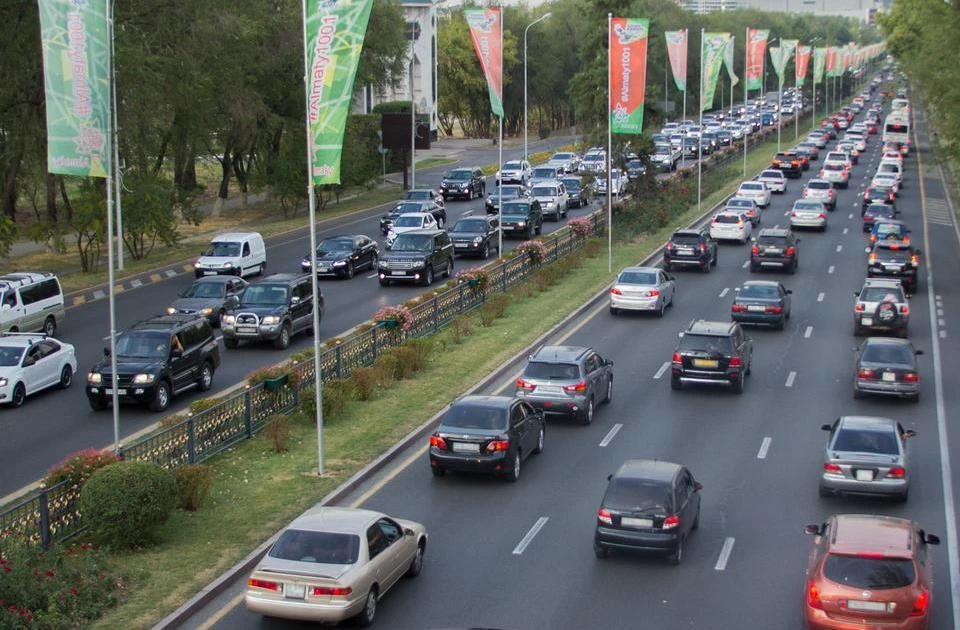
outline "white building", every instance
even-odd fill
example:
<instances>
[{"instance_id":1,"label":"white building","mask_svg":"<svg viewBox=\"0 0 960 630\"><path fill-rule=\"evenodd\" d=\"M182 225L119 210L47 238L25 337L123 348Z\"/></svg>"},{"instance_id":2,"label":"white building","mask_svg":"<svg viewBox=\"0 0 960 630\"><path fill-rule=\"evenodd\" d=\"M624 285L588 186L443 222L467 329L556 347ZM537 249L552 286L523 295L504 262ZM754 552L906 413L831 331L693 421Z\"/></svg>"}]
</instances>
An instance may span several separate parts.
<instances>
[{"instance_id":1,"label":"white building","mask_svg":"<svg viewBox=\"0 0 960 630\"><path fill-rule=\"evenodd\" d=\"M883 0L677 0L683 8L696 13L708 13L718 11L740 9L754 9L764 11L792 13L815 13L821 15L830 15L850 17L863 21L867 20L870 9L884 9Z\"/></svg>"}]
</instances>

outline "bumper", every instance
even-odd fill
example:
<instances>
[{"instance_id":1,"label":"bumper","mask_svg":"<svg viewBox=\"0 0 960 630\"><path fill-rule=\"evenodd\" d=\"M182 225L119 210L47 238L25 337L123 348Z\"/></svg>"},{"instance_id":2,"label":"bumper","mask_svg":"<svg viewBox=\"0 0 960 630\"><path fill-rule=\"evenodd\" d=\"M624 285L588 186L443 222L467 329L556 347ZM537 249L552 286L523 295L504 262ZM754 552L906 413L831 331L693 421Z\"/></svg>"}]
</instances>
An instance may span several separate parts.
<instances>
[{"instance_id":1,"label":"bumper","mask_svg":"<svg viewBox=\"0 0 960 630\"><path fill-rule=\"evenodd\" d=\"M786 268L793 265L794 262L794 258L784 258L762 257L751 257L751 265L755 267L766 268L773 267L782 268Z\"/></svg>"},{"instance_id":2,"label":"bumper","mask_svg":"<svg viewBox=\"0 0 960 630\"><path fill-rule=\"evenodd\" d=\"M318 270L316 275L319 277L341 277L346 276L346 265L341 267L325 266L318 265ZM302 273L310 273L311 266L301 264L301 269Z\"/></svg>"},{"instance_id":3,"label":"bumper","mask_svg":"<svg viewBox=\"0 0 960 630\"><path fill-rule=\"evenodd\" d=\"M718 384L731 385L740 378L740 370L730 372L724 371L682 369L675 367L671 369L673 378L678 378L681 382L688 383Z\"/></svg>"},{"instance_id":4,"label":"bumper","mask_svg":"<svg viewBox=\"0 0 960 630\"><path fill-rule=\"evenodd\" d=\"M812 218L792 217L790 221L791 227L814 228L821 228L826 226L826 219Z\"/></svg>"},{"instance_id":5,"label":"bumper","mask_svg":"<svg viewBox=\"0 0 960 630\"><path fill-rule=\"evenodd\" d=\"M526 223L522 226L516 225L501 225L504 235L522 235L526 234L531 225Z\"/></svg>"},{"instance_id":6,"label":"bumper","mask_svg":"<svg viewBox=\"0 0 960 630\"><path fill-rule=\"evenodd\" d=\"M247 340L257 341L260 340L272 340L277 339L283 326L282 322L271 325L262 324L257 327L222 326L221 328L224 338L228 339Z\"/></svg>"},{"instance_id":7,"label":"bumper","mask_svg":"<svg viewBox=\"0 0 960 630\"><path fill-rule=\"evenodd\" d=\"M732 321L750 324L762 324L777 325L784 321L784 314L749 312L731 313Z\"/></svg>"},{"instance_id":8,"label":"bumper","mask_svg":"<svg viewBox=\"0 0 960 630\"><path fill-rule=\"evenodd\" d=\"M895 382L887 382L880 380L867 380L857 379L855 386L857 390L864 393L885 395L901 397L912 397L919 394L919 383Z\"/></svg>"},{"instance_id":9,"label":"bumper","mask_svg":"<svg viewBox=\"0 0 960 630\"><path fill-rule=\"evenodd\" d=\"M709 263L709 256L699 256L695 258L691 257L686 257L668 256L664 255L664 264L667 265L703 266Z\"/></svg>"},{"instance_id":10,"label":"bumper","mask_svg":"<svg viewBox=\"0 0 960 630\"><path fill-rule=\"evenodd\" d=\"M194 271L195 277L199 278L205 276L229 275L234 276L239 274L239 268L231 266L232 267L220 268L195 268Z\"/></svg>"},{"instance_id":11,"label":"bumper","mask_svg":"<svg viewBox=\"0 0 960 630\"><path fill-rule=\"evenodd\" d=\"M903 283L907 285L912 284L916 284L917 278L917 271L912 269L910 270L895 271L875 266L869 266L867 272L867 276L871 278L888 278L899 279Z\"/></svg>"},{"instance_id":12,"label":"bumper","mask_svg":"<svg viewBox=\"0 0 960 630\"><path fill-rule=\"evenodd\" d=\"M559 205L549 206L544 205L543 208L542 213L544 217L549 217L554 218L558 220L561 218L561 214L565 211Z\"/></svg>"},{"instance_id":13,"label":"bumper","mask_svg":"<svg viewBox=\"0 0 960 630\"><path fill-rule=\"evenodd\" d=\"M903 319L895 326L888 326L881 324L870 314L865 315L855 316L854 320L855 324L863 328L875 331L906 331L908 325L908 321Z\"/></svg>"},{"instance_id":14,"label":"bumper","mask_svg":"<svg viewBox=\"0 0 960 630\"><path fill-rule=\"evenodd\" d=\"M541 397L533 397L518 391L517 396L547 416L551 415L556 416L576 416L586 411L587 406L587 398L582 396L550 398L545 396Z\"/></svg>"},{"instance_id":15,"label":"bumper","mask_svg":"<svg viewBox=\"0 0 960 630\"><path fill-rule=\"evenodd\" d=\"M462 189L458 188L440 188L441 196L445 199L451 197L456 198L460 197L465 198L472 198L473 192L471 188Z\"/></svg>"},{"instance_id":16,"label":"bumper","mask_svg":"<svg viewBox=\"0 0 960 630\"><path fill-rule=\"evenodd\" d=\"M148 385L129 385L118 387L118 401L136 404L151 402L155 396L154 384ZM88 385L86 388L87 395L89 399L98 399L102 402L109 402L112 398L112 393L108 393L110 388L106 386L92 386Z\"/></svg>"},{"instance_id":17,"label":"bumper","mask_svg":"<svg viewBox=\"0 0 960 630\"><path fill-rule=\"evenodd\" d=\"M309 602L301 600L283 599L260 596L254 593L246 592L244 601L248 611L272 617L306 621L335 622L345 620L360 613L363 608L365 593L357 599L340 602Z\"/></svg>"},{"instance_id":18,"label":"bumper","mask_svg":"<svg viewBox=\"0 0 960 630\"><path fill-rule=\"evenodd\" d=\"M459 255L469 255L478 256L482 255L482 251L484 243L475 243L471 241L467 243L454 243L454 252Z\"/></svg>"},{"instance_id":19,"label":"bumper","mask_svg":"<svg viewBox=\"0 0 960 630\"><path fill-rule=\"evenodd\" d=\"M381 282L391 281L410 282L418 282L423 278L424 268L419 269L403 270L384 270L382 269L378 271L378 277Z\"/></svg>"},{"instance_id":20,"label":"bumper","mask_svg":"<svg viewBox=\"0 0 960 630\"><path fill-rule=\"evenodd\" d=\"M660 307L660 297L638 297L616 296L611 296L610 301L610 307L613 308L625 310L650 311L657 311Z\"/></svg>"},{"instance_id":21,"label":"bumper","mask_svg":"<svg viewBox=\"0 0 960 630\"><path fill-rule=\"evenodd\" d=\"M667 555L675 552L678 542L678 535L674 532L664 533L644 532L625 530L600 526L596 528L594 540L596 545L606 548L615 548L642 551Z\"/></svg>"},{"instance_id":22,"label":"bumper","mask_svg":"<svg viewBox=\"0 0 960 630\"><path fill-rule=\"evenodd\" d=\"M501 451L487 455L476 454L472 456L441 451L431 448L429 455L431 468L452 471L496 474L509 470L511 465L512 455L508 456L509 452Z\"/></svg>"},{"instance_id":23,"label":"bumper","mask_svg":"<svg viewBox=\"0 0 960 630\"><path fill-rule=\"evenodd\" d=\"M900 621L886 620L877 620L876 625L864 626L864 618L856 618L852 616L838 617L832 617L822 610L805 607L805 621L807 630L862 630L866 627L882 628L886 630L928 630L928 617L909 617Z\"/></svg>"},{"instance_id":24,"label":"bumper","mask_svg":"<svg viewBox=\"0 0 960 630\"><path fill-rule=\"evenodd\" d=\"M907 492L909 483L908 479L885 479L870 481L861 481L833 474L821 473L820 486L831 491L845 493L890 496L901 496Z\"/></svg>"}]
</instances>

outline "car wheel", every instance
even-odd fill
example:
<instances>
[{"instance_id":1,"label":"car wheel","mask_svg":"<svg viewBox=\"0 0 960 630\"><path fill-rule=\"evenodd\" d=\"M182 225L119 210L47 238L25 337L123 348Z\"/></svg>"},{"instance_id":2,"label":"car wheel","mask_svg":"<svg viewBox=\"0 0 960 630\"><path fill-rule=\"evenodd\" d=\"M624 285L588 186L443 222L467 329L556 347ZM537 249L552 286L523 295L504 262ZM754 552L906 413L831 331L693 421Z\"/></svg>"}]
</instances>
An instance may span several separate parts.
<instances>
[{"instance_id":1,"label":"car wheel","mask_svg":"<svg viewBox=\"0 0 960 630\"><path fill-rule=\"evenodd\" d=\"M674 552L667 557L668 563L675 566L680 564L683 558L685 543L685 535L680 535Z\"/></svg>"},{"instance_id":2,"label":"car wheel","mask_svg":"<svg viewBox=\"0 0 960 630\"><path fill-rule=\"evenodd\" d=\"M362 611L355 618L357 625L363 627L367 627L373 624L377 610L377 592L376 587L373 587L367 595Z\"/></svg>"},{"instance_id":3,"label":"car wheel","mask_svg":"<svg viewBox=\"0 0 960 630\"><path fill-rule=\"evenodd\" d=\"M682 386L682 383L680 378L676 376L671 376L671 382L670 380L672 390L681 390Z\"/></svg>"},{"instance_id":4,"label":"car wheel","mask_svg":"<svg viewBox=\"0 0 960 630\"><path fill-rule=\"evenodd\" d=\"M598 544L594 542L594 548L595 556L599 559L604 559L609 557L609 549Z\"/></svg>"},{"instance_id":5,"label":"car wheel","mask_svg":"<svg viewBox=\"0 0 960 630\"><path fill-rule=\"evenodd\" d=\"M381 287L389 286L390 285L390 281L389 280L384 278L379 278L379 283Z\"/></svg>"},{"instance_id":6,"label":"car wheel","mask_svg":"<svg viewBox=\"0 0 960 630\"><path fill-rule=\"evenodd\" d=\"M744 390L745 375L741 374L732 384L732 389L734 393L738 394L742 394Z\"/></svg>"},{"instance_id":7,"label":"car wheel","mask_svg":"<svg viewBox=\"0 0 960 630\"><path fill-rule=\"evenodd\" d=\"M347 279L351 279L355 276L355 271L354 266L352 261L348 261L346 270L346 274L345 274Z\"/></svg>"},{"instance_id":8,"label":"car wheel","mask_svg":"<svg viewBox=\"0 0 960 630\"><path fill-rule=\"evenodd\" d=\"M166 381L161 380L156 384L154 397L150 404L151 410L155 412L161 412L166 410L170 403L170 388Z\"/></svg>"},{"instance_id":9,"label":"car wheel","mask_svg":"<svg viewBox=\"0 0 960 630\"><path fill-rule=\"evenodd\" d=\"M614 316L618 315L619 311L617 307L611 306L609 308L610 314Z\"/></svg>"},{"instance_id":10,"label":"car wheel","mask_svg":"<svg viewBox=\"0 0 960 630\"><path fill-rule=\"evenodd\" d=\"M583 425L588 425L592 424L594 413L594 406L593 399L589 398L587 403L587 407L584 411L581 420Z\"/></svg>"},{"instance_id":11,"label":"car wheel","mask_svg":"<svg viewBox=\"0 0 960 630\"><path fill-rule=\"evenodd\" d=\"M545 425L541 424L538 435L537 446L535 447L534 454L538 454L542 453L544 448L545 430Z\"/></svg>"},{"instance_id":12,"label":"car wheel","mask_svg":"<svg viewBox=\"0 0 960 630\"><path fill-rule=\"evenodd\" d=\"M239 340L235 338L224 337L223 339L225 347L229 349L234 349L238 348L239 344Z\"/></svg>"},{"instance_id":13,"label":"car wheel","mask_svg":"<svg viewBox=\"0 0 960 630\"><path fill-rule=\"evenodd\" d=\"M905 326L898 330L897 336L901 338L908 338L908 330L906 326Z\"/></svg>"},{"instance_id":14,"label":"car wheel","mask_svg":"<svg viewBox=\"0 0 960 630\"><path fill-rule=\"evenodd\" d=\"M88 396L88 402L92 410L96 411L100 411L105 410L108 406L106 399L99 396Z\"/></svg>"},{"instance_id":15,"label":"car wheel","mask_svg":"<svg viewBox=\"0 0 960 630\"><path fill-rule=\"evenodd\" d=\"M425 551L425 544L421 541L418 545L414 556L406 573L407 577L416 577L421 573L423 564L423 558Z\"/></svg>"},{"instance_id":16,"label":"car wheel","mask_svg":"<svg viewBox=\"0 0 960 630\"><path fill-rule=\"evenodd\" d=\"M291 332L289 324L284 324L281 329L278 337L274 340L273 344L276 349L283 350L287 348L290 343Z\"/></svg>"},{"instance_id":17,"label":"car wheel","mask_svg":"<svg viewBox=\"0 0 960 630\"><path fill-rule=\"evenodd\" d=\"M481 251L481 258L485 260L489 259L490 250L489 243L485 243L482 250Z\"/></svg>"},{"instance_id":18,"label":"car wheel","mask_svg":"<svg viewBox=\"0 0 960 630\"><path fill-rule=\"evenodd\" d=\"M263 276L266 266L266 262L259 264L257 275L259 276ZM241 274L237 274L242 276L242 272Z\"/></svg>"},{"instance_id":19,"label":"car wheel","mask_svg":"<svg viewBox=\"0 0 960 630\"><path fill-rule=\"evenodd\" d=\"M200 373L197 381L200 391L207 391L212 387L213 367L209 361L204 361L200 369Z\"/></svg>"},{"instance_id":20,"label":"car wheel","mask_svg":"<svg viewBox=\"0 0 960 630\"><path fill-rule=\"evenodd\" d=\"M920 399L920 395L919 392L908 396L907 400L908 399L911 403L918 403Z\"/></svg>"},{"instance_id":21,"label":"car wheel","mask_svg":"<svg viewBox=\"0 0 960 630\"><path fill-rule=\"evenodd\" d=\"M453 273L453 263L452 259L447 262L444 273L444 277L451 278Z\"/></svg>"},{"instance_id":22,"label":"car wheel","mask_svg":"<svg viewBox=\"0 0 960 630\"><path fill-rule=\"evenodd\" d=\"M11 406L15 408L21 407L24 404L26 396L25 386L21 383L17 383L14 388L11 397Z\"/></svg>"},{"instance_id":23,"label":"car wheel","mask_svg":"<svg viewBox=\"0 0 960 630\"><path fill-rule=\"evenodd\" d=\"M661 319L664 315L665 307L665 301L663 304L662 302L656 312L656 316Z\"/></svg>"},{"instance_id":24,"label":"car wheel","mask_svg":"<svg viewBox=\"0 0 960 630\"><path fill-rule=\"evenodd\" d=\"M608 404L612 401L613 391L613 379L611 378L608 382L606 391L605 396L603 400L603 404Z\"/></svg>"},{"instance_id":25,"label":"car wheel","mask_svg":"<svg viewBox=\"0 0 960 630\"><path fill-rule=\"evenodd\" d=\"M49 336L53 336L56 330L56 319L52 316L48 316L45 321L43 327L43 331L45 335Z\"/></svg>"},{"instance_id":26,"label":"car wheel","mask_svg":"<svg viewBox=\"0 0 960 630\"><path fill-rule=\"evenodd\" d=\"M716 267L718 262L718 248L714 248L713 255L711 262L712 266Z\"/></svg>"},{"instance_id":27,"label":"car wheel","mask_svg":"<svg viewBox=\"0 0 960 630\"><path fill-rule=\"evenodd\" d=\"M710 261L707 261L707 262L701 265L701 270L705 273L709 273L711 272L711 268L712 266Z\"/></svg>"},{"instance_id":28,"label":"car wheel","mask_svg":"<svg viewBox=\"0 0 960 630\"><path fill-rule=\"evenodd\" d=\"M69 388L72 383L73 377L73 368L69 365L65 365L61 371L59 382L59 389L65 389Z\"/></svg>"},{"instance_id":29,"label":"car wheel","mask_svg":"<svg viewBox=\"0 0 960 630\"><path fill-rule=\"evenodd\" d=\"M432 285L434 279L433 268L428 266L424 275L423 283L426 287Z\"/></svg>"},{"instance_id":30,"label":"car wheel","mask_svg":"<svg viewBox=\"0 0 960 630\"><path fill-rule=\"evenodd\" d=\"M798 261L794 260L793 264L792 264L788 270L788 273L792 275L793 274L795 274L798 268Z\"/></svg>"},{"instance_id":31,"label":"car wheel","mask_svg":"<svg viewBox=\"0 0 960 630\"><path fill-rule=\"evenodd\" d=\"M444 477L446 473L445 469L439 467L431 466L431 472L434 477Z\"/></svg>"},{"instance_id":32,"label":"car wheel","mask_svg":"<svg viewBox=\"0 0 960 630\"><path fill-rule=\"evenodd\" d=\"M785 326L785 321L784 319L780 319L774 326L775 329L780 331L784 330Z\"/></svg>"},{"instance_id":33,"label":"car wheel","mask_svg":"<svg viewBox=\"0 0 960 630\"><path fill-rule=\"evenodd\" d=\"M518 449L515 454L510 468L506 474L506 479L511 482L515 482L519 479L521 468L521 455Z\"/></svg>"}]
</instances>

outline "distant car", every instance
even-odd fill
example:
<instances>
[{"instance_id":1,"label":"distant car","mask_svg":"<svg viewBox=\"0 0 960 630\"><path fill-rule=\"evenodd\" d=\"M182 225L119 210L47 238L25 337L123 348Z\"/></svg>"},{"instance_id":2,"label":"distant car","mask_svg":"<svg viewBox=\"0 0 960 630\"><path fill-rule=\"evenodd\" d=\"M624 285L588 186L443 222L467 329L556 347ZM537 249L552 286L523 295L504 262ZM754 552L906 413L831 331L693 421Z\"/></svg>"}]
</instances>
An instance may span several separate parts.
<instances>
[{"instance_id":1,"label":"distant car","mask_svg":"<svg viewBox=\"0 0 960 630\"><path fill-rule=\"evenodd\" d=\"M565 176L560 180L566 189L568 200L568 205L572 205L577 208L583 207L589 205L590 195L589 187L584 185L580 177L575 176Z\"/></svg>"},{"instance_id":2,"label":"distant car","mask_svg":"<svg viewBox=\"0 0 960 630\"><path fill-rule=\"evenodd\" d=\"M815 161L819 159L819 148L815 142L809 141L804 141L797 145L793 150L799 153L805 153L808 157L810 161Z\"/></svg>"},{"instance_id":3,"label":"distant car","mask_svg":"<svg viewBox=\"0 0 960 630\"><path fill-rule=\"evenodd\" d=\"M543 215L552 217L554 220L559 221L567 215L567 194L564 185L558 180L548 181L544 181L537 183L531 187L530 191L532 197L540 203L541 208Z\"/></svg>"},{"instance_id":4,"label":"distant car","mask_svg":"<svg viewBox=\"0 0 960 630\"><path fill-rule=\"evenodd\" d=\"M743 197L751 199L761 208L765 208L769 206L771 199L771 195L770 191L762 181L743 181L735 194L736 197Z\"/></svg>"},{"instance_id":5,"label":"distant car","mask_svg":"<svg viewBox=\"0 0 960 630\"><path fill-rule=\"evenodd\" d=\"M723 211L728 212L732 212L745 214L755 228L760 222L760 209L753 199L744 197L734 197L726 201Z\"/></svg>"},{"instance_id":6,"label":"distant car","mask_svg":"<svg viewBox=\"0 0 960 630\"><path fill-rule=\"evenodd\" d=\"M465 198L470 201L475 197L480 198L484 196L486 188L485 177L482 170L476 167L470 168L458 168L452 169L446 173L441 181L440 189L443 199L452 198Z\"/></svg>"},{"instance_id":7,"label":"distant car","mask_svg":"<svg viewBox=\"0 0 960 630\"><path fill-rule=\"evenodd\" d=\"M825 630L846 630L859 627L896 628L907 630L927 630L933 595L933 554L927 547L941 543L938 537L925 531L918 523L905 519L878 515L844 514L831 516L821 524L806 525L804 532L815 537L807 568L807 580L804 595L804 617L807 628Z\"/></svg>"},{"instance_id":8,"label":"distant car","mask_svg":"<svg viewBox=\"0 0 960 630\"><path fill-rule=\"evenodd\" d=\"M443 207L445 199L441 192L433 189L414 189L410 190L407 190L404 195L404 200L415 201L431 201Z\"/></svg>"},{"instance_id":9,"label":"distant car","mask_svg":"<svg viewBox=\"0 0 960 630\"><path fill-rule=\"evenodd\" d=\"M501 187L497 187L488 195L485 203L485 207L487 214L498 214L501 200L505 203L512 200L529 198L530 194L529 190L526 186L520 185L504 185Z\"/></svg>"},{"instance_id":10,"label":"distant car","mask_svg":"<svg viewBox=\"0 0 960 630\"><path fill-rule=\"evenodd\" d=\"M431 229L439 229L440 227L432 214L428 213L415 212L401 214L394 220L386 236L385 244L387 249L391 249L397 237L403 233L416 230Z\"/></svg>"},{"instance_id":11,"label":"distant car","mask_svg":"<svg viewBox=\"0 0 960 630\"><path fill-rule=\"evenodd\" d=\"M890 278L900 280L908 294L915 294L918 283L921 251L909 245L886 241L878 241L872 248L868 256L867 277L871 278L875 277Z\"/></svg>"},{"instance_id":12,"label":"distant car","mask_svg":"<svg viewBox=\"0 0 960 630\"><path fill-rule=\"evenodd\" d=\"M636 460L625 461L616 472L608 477L608 484L598 510L594 538L594 550L597 558L606 558L613 549L645 552L665 555L669 564L678 565L683 559L688 537L699 527L702 484L696 481L689 469L681 465L661 460Z\"/></svg>"},{"instance_id":13,"label":"distant car","mask_svg":"<svg viewBox=\"0 0 960 630\"><path fill-rule=\"evenodd\" d=\"M740 242L742 244L748 242L752 233L752 223L746 214L738 212L723 211L716 214L711 221L710 226L710 234L713 239L718 240L731 240Z\"/></svg>"},{"instance_id":14,"label":"distant car","mask_svg":"<svg viewBox=\"0 0 960 630\"><path fill-rule=\"evenodd\" d=\"M898 421L889 418L866 416L841 416L832 423L822 425L821 429L829 433L823 455L823 463L819 483L819 496L826 497L842 494L865 494L891 497L903 501L907 500L909 488L908 460L906 446L906 439L915 435L914 431L906 432Z\"/></svg>"},{"instance_id":15,"label":"distant car","mask_svg":"<svg viewBox=\"0 0 960 630\"><path fill-rule=\"evenodd\" d=\"M762 171L757 180L762 183L772 192L781 193L785 193L787 188L786 178L783 172L777 169L767 169Z\"/></svg>"},{"instance_id":16,"label":"distant car","mask_svg":"<svg viewBox=\"0 0 960 630\"><path fill-rule=\"evenodd\" d=\"M792 274L797 271L799 260L799 238L795 236L791 230L780 228L767 228L760 231L751 247L749 270L754 272L773 267L778 268Z\"/></svg>"},{"instance_id":17,"label":"distant car","mask_svg":"<svg viewBox=\"0 0 960 630\"><path fill-rule=\"evenodd\" d=\"M884 186L871 186L864 190L861 207L861 215L862 217L867 207L875 203L881 203L889 205L895 208L895 194L892 188Z\"/></svg>"},{"instance_id":18,"label":"distant car","mask_svg":"<svg viewBox=\"0 0 960 630\"><path fill-rule=\"evenodd\" d=\"M919 401L920 394L920 377L916 357L922 354L922 350L916 350L908 340L883 337L872 337L863 341L857 349L854 382L854 397L859 398L866 394L874 394L900 397L915 402Z\"/></svg>"},{"instance_id":19,"label":"distant car","mask_svg":"<svg viewBox=\"0 0 960 630\"><path fill-rule=\"evenodd\" d=\"M580 173L599 173L606 170L607 161L605 151L601 150L591 150L585 153L578 168Z\"/></svg>"},{"instance_id":20,"label":"distant car","mask_svg":"<svg viewBox=\"0 0 960 630\"><path fill-rule=\"evenodd\" d=\"M561 173L575 173L578 171L579 161L577 154L570 152L558 152L553 154L547 163L547 166L554 167Z\"/></svg>"},{"instance_id":21,"label":"distant car","mask_svg":"<svg viewBox=\"0 0 960 630\"><path fill-rule=\"evenodd\" d=\"M827 210L824 204L820 201L808 199L799 199L794 202L790 215L790 228L813 228L824 232L827 228Z\"/></svg>"},{"instance_id":22,"label":"distant car","mask_svg":"<svg viewBox=\"0 0 960 630\"><path fill-rule=\"evenodd\" d=\"M837 144L836 150L845 154L850 160L853 165L857 165L859 161L859 157L860 153L852 142L841 142Z\"/></svg>"},{"instance_id":23,"label":"distant car","mask_svg":"<svg viewBox=\"0 0 960 630\"><path fill-rule=\"evenodd\" d=\"M799 154L792 152L781 152L776 154L771 164L771 168L781 170L788 178L799 178L803 170L803 162Z\"/></svg>"},{"instance_id":24,"label":"distant car","mask_svg":"<svg viewBox=\"0 0 960 630\"><path fill-rule=\"evenodd\" d=\"M491 250L498 251L500 236L499 218L491 215L475 215L461 217L449 232L449 237L454 247L454 255L469 256L476 256L484 260L488 258Z\"/></svg>"},{"instance_id":25,"label":"distant car","mask_svg":"<svg viewBox=\"0 0 960 630\"><path fill-rule=\"evenodd\" d=\"M521 376L516 380L516 396L547 415L575 418L587 426L593 422L595 406L611 402L613 393L613 362L603 358L592 348L576 346L543 346L530 356Z\"/></svg>"},{"instance_id":26,"label":"distant car","mask_svg":"<svg viewBox=\"0 0 960 630\"><path fill-rule=\"evenodd\" d=\"M828 211L832 211L836 208L837 195L832 183L823 179L810 179L807 183L803 190L802 199L811 199L823 202Z\"/></svg>"},{"instance_id":27,"label":"distant car","mask_svg":"<svg viewBox=\"0 0 960 630\"><path fill-rule=\"evenodd\" d=\"M718 245L707 229L688 229L675 231L664 247L663 259L664 269L669 272L676 266L697 266L703 271L709 273L712 267L716 267L718 256Z\"/></svg>"},{"instance_id":28,"label":"distant car","mask_svg":"<svg viewBox=\"0 0 960 630\"><path fill-rule=\"evenodd\" d=\"M641 159L635 157L627 160L625 167L627 180L629 181L637 179L646 173L646 166ZM665 170L672 170L669 164L665 162ZM651 156L651 162L653 159L655 156ZM678 151L676 155L680 155Z\"/></svg>"},{"instance_id":29,"label":"distant car","mask_svg":"<svg viewBox=\"0 0 960 630\"><path fill-rule=\"evenodd\" d=\"M317 245L317 275L347 278L353 278L356 271L366 269L376 271L380 252L376 241L364 235L339 235L322 239ZM302 272L309 273L312 265L311 257L308 253L302 259L300 264Z\"/></svg>"},{"instance_id":30,"label":"distant car","mask_svg":"<svg viewBox=\"0 0 960 630\"><path fill-rule=\"evenodd\" d=\"M791 290L784 287L779 281L746 281L742 286L737 288L731 307L731 319L736 322L748 324L763 324L770 325L779 330L783 329L791 314Z\"/></svg>"},{"instance_id":31,"label":"distant car","mask_svg":"<svg viewBox=\"0 0 960 630\"><path fill-rule=\"evenodd\" d=\"M527 186L532 189L538 186L546 184L555 184L563 174L558 169L548 166L537 166L532 169L530 176L527 182Z\"/></svg>"},{"instance_id":32,"label":"distant car","mask_svg":"<svg viewBox=\"0 0 960 630\"><path fill-rule=\"evenodd\" d=\"M673 353L671 364L671 389L679 391L684 383L729 385L735 393L742 395L746 377L751 373L753 352L752 339L744 333L739 323L695 320L680 335L680 340Z\"/></svg>"},{"instance_id":33,"label":"distant car","mask_svg":"<svg viewBox=\"0 0 960 630\"><path fill-rule=\"evenodd\" d=\"M61 389L69 388L77 369L77 360L74 346L41 333L1 333L0 338L0 404L7 404L15 408L23 405L27 397L45 389L55 386Z\"/></svg>"},{"instance_id":34,"label":"distant car","mask_svg":"<svg viewBox=\"0 0 960 630\"><path fill-rule=\"evenodd\" d=\"M439 425L429 439L429 461L432 474L436 477L444 476L447 471L494 473L514 482L519 479L523 460L531 455L541 453L544 447L545 423L543 414L525 401L505 396L463 396L450 405Z\"/></svg>"},{"instance_id":35,"label":"distant car","mask_svg":"<svg viewBox=\"0 0 960 630\"><path fill-rule=\"evenodd\" d=\"M497 171L495 178L496 185L513 183L526 185L530 179L531 167L527 160L515 160L506 162L502 166L502 178L501 171Z\"/></svg>"},{"instance_id":36,"label":"distant car","mask_svg":"<svg viewBox=\"0 0 960 630\"><path fill-rule=\"evenodd\" d=\"M194 314L206 317L212 326L219 326L221 317L239 297L248 285L247 281L237 277L225 276L207 276L197 279L186 289L180 293L178 298L166 310L166 314Z\"/></svg>"},{"instance_id":37,"label":"distant car","mask_svg":"<svg viewBox=\"0 0 960 630\"><path fill-rule=\"evenodd\" d=\"M828 162L823 165L818 175L822 179L829 182L842 189L848 189L850 173L842 164L835 162Z\"/></svg>"},{"instance_id":38,"label":"distant car","mask_svg":"<svg viewBox=\"0 0 960 630\"><path fill-rule=\"evenodd\" d=\"M404 576L416 577L421 572L428 536L424 526L416 522L392 518L382 513L361 509L318 505L296 518L280 532L275 542L257 564L247 581L244 599L247 610L267 616L305 621L332 623L354 618L359 626L370 626L375 620L378 601Z\"/></svg>"},{"instance_id":39,"label":"distant car","mask_svg":"<svg viewBox=\"0 0 960 630\"><path fill-rule=\"evenodd\" d=\"M888 332L901 337L907 337L910 314L910 310L904 288L899 280L891 279L868 278L861 289L854 293L857 297L854 307L853 335L858 336L874 331Z\"/></svg>"},{"instance_id":40,"label":"distant car","mask_svg":"<svg viewBox=\"0 0 960 630\"><path fill-rule=\"evenodd\" d=\"M676 287L676 283L668 273L655 267L629 267L620 272L610 292L610 298L609 309L611 314L616 315L622 310L627 311L635 310L655 312L658 317L662 317L667 306L672 306Z\"/></svg>"}]
</instances>

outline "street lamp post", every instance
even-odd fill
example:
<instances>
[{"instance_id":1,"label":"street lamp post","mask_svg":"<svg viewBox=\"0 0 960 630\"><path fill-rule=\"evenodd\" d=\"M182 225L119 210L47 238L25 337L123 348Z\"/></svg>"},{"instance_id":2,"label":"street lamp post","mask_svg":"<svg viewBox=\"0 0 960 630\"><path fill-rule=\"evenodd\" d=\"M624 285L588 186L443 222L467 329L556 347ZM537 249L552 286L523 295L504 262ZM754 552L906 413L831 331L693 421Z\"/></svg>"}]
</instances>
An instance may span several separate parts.
<instances>
[{"instance_id":1,"label":"street lamp post","mask_svg":"<svg viewBox=\"0 0 960 630\"><path fill-rule=\"evenodd\" d=\"M524 143L523 160L528 159L528 100L527 55L527 33L530 28L536 24L549 18L553 13L548 12L543 15L526 26L524 30L523 41L523 63L524 85L524 94L523 98L524 106Z\"/></svg>"}]
</instances>

